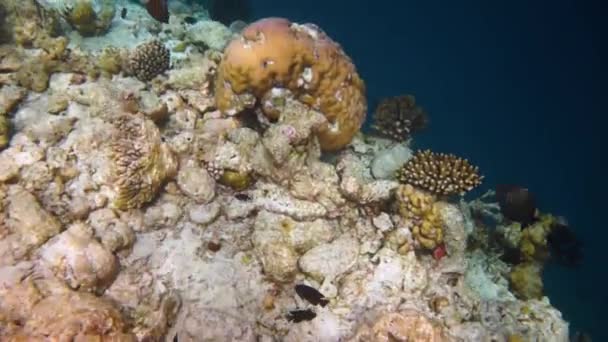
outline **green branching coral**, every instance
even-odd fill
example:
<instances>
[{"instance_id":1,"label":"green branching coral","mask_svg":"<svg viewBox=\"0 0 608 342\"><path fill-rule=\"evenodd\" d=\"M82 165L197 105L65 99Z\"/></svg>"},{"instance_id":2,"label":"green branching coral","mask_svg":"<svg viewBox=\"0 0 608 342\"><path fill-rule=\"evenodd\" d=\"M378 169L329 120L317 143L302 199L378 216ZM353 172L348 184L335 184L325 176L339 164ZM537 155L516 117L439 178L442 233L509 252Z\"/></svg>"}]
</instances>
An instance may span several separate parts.
<instances>
[{"instance_id":1,"label":"green branching coral","mask_svg":"<svg viewBox=\"0 0 608 342\"><path fill-rule=\"evenodd\" d=\"M115 6L114 1L108 0L103 0L101 3L101 9L96 13L91 0L77 0L74 5L66 7L64 12L64 16L70 25L78 31L83 36L89 36L100 35L106 32L110 26L115 13Z\"/></svg>"},{"instance_id":2,"label":"green branching coral","mask_svg":"<svg viewBox=\"0 0 608 342\"><path fill-rule=\"evenodd\" d=\"M111 143L111 157L113 164L113 178L115 190L117 194L113 204L116 208L124 210L139 207L153 199L163 182L170 178L175 176L177 169L177 160L166 144L162 143L159 130L151 120L145 118L141 115L121 115L114 123L116 130Z\"/></svg>"}]
</instances>

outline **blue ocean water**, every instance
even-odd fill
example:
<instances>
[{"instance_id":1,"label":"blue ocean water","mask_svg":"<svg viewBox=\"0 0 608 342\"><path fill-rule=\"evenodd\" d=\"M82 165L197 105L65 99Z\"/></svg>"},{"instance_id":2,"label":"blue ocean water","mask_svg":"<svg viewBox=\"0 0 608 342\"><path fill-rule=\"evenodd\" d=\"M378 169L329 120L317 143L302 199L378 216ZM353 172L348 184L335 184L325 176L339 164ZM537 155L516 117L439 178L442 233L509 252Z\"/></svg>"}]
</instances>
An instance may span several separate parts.
<instances>
[{"instance_id":1,"label":"blue ocean water","mask_svg":"<svg viewBox=\"0 0 608 342\"><path fill-rule=\"evenodd\" d=\"M498 183L514 183L527 187L537 195L541 210L566 217L585 244L585 263L574 271L551 265L546 268L544 278L547 295L570 322L572 332L580 330L591 333L594 341L608 341L608 330L604 325L608 296L604 284L608 280L606 247L607 235L604 200L607 189L603 166L606 123L603 87L607 76L604 65L607 55L602 28L603 14L600 2L567 0L511 1L411 1L407 0L343 1L312 0L298 1L252 0L254 18L282 16L297 22L313 22L325 30L352 57L367 85L371 106L382 97L411 93L430 114L431 124L428 130L415 137L415 147L453 153L466 157L479 166L486 177L482 192Z\"/></svg>"}]
</instances>

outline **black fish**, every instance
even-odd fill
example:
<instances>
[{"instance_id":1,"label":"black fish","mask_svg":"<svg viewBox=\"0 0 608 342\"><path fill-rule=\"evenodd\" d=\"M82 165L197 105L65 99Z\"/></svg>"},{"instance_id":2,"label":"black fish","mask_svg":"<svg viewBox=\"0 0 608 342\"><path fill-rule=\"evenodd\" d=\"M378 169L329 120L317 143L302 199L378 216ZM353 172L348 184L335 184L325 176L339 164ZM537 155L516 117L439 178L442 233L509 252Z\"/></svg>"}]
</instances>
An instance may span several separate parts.
<instances>
[{"instance_id":1,"label":"black fish","mask_svg":"<svg viewBox=\"0 0 608 342\"><path fill-rule=\"evenodd\" d=\"M536 221L536 202L533 194L523 187L512 185L500 184L496 186L496 195L502 215L509 220L521 223L523 229Z\"/></svg>"},{"instance_id":2,"label":"black fish","mask_svg":"<svg viewBox=\"0 0 608 342\"><path fill-rule=\"evenodd\" d=\"M324 295L314 288L303 284L295 285L295 290L298 295L309 302L314 305L320 305L323 307L327 305L329 301Z\"/></svg>"},{"instance_id":3,"label":"black fish","mask_svg":"<svg viewBox=\"0 0 608 342\"><path fill-rule=\"evenodd\" d=\"M581 265L583 258L583 244L577 237L568 225L564 223L557 222L551 225L551 230L547 237L547 241L549 248L551 257L559 264L569 267L576 267Z\"/></svg>"},{"instance_id":4,"label":"black fish","mask_svg":"<svg viewBox=\"0 0 608 342\"><path fill-rule=\"evenodd\" d=\"M288 313L287 318L290 322L298 323L304 321L309 321L315 318L317 314L310 309L303 310L297 309L299 310L293 310Z\"/></svg>"},{"instance_id":5,"label":"black fish","mask_svg":"<svg viewBox=\"0 0 608 342\"><path fill-rule=\"evenodd\" d=\"M193 24L197 22L197 19L191 16L188 16L184 17L184 22L188 24Z\"/></svg>"},{"instance_id":6,"label":"black fish","mask_svg":"<svg viewBox=\"0 0 608 342\"><path fill-rule=\"evenodd\" d=\"M169 19L169 15L167 1L169 0L148 0L146 4L146 8L149 14L154 18L160 22L168 23Z\"/></svg>"},{"instance_id":7,"label":"black fish","mask_svg":"<svg viewBox=\"0 0 608 342\"><path fill-rule=\"evenodd\" d=\"M121 11L120 17L123 19L125 19L127 14L127 8L125 7L123 7Z\"/></svg>"}]
</instances>

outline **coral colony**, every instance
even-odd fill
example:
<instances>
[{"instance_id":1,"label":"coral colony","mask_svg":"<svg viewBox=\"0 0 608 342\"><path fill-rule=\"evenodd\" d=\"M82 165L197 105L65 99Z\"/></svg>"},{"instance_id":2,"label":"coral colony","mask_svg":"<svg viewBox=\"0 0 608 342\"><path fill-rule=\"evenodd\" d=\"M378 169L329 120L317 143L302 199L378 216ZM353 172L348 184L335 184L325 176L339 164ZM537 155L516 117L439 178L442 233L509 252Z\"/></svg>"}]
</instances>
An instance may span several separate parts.
<instances>
[{"instance_id":1,"label":"coral colony","mask_svg":"<svg viewBox=\"0 0 608 342\"><path fill-rule=\"evenodd\" d=\"M0 3L0 319L0 341L52 340L183 341L568 341L568 325L543 293L541 270L550 259L572 265L581 262L581 246L563 219L539 211L526 189L510 186L468 202L460 196L482 185L483 177L472 163L452 154L410 150L410 141L427 123L426 114L409 94L385 99L375 110L372 134L360 133L367 111L364 83L346 52L317 26L274 17L228 27L209 18L202 4L176 2L169 7L163 1L5 0Z\"/></svg>"}]
</instances>

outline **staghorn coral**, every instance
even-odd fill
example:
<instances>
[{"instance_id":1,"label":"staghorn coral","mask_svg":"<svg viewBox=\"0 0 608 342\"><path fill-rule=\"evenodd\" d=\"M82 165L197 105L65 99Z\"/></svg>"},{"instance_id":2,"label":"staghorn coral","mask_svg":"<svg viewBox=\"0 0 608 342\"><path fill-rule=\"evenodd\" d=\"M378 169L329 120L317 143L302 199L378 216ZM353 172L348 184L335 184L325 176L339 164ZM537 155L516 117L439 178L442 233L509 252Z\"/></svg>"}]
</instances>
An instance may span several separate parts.
<instances>
[{"instance_id":1,"label":"staghorn coral","mask_svg":"<svg viewBox=\"0 0 608 342\"><path fill-rule=\"evenodd\" d=\"M374 112L372 128L383 136L396 141L405 141L409 139L413 133L426 128L428 121L427 114L423 109L416 105L415 98L413 95L402 95L381 100Z\"/></svg>"},{"instance_id":2,"label":"staghorn coral","mask_svg":"<svg viewBox=\"0 0 608 342\"><path fill-rule=\"evenodd\" d=\"M424 150L415 153L412 159L403 165L401 169L397 171L397 179L402 183L412 185L430 192L437 195L446 195L463 194L471 190L482 183L483 176L478 175L478 168L472 165L466 160L451 154L435 153L428 150Z\"/></svg>"},{"instance_id":3,"label":"staghorn coral","mask_svg":"<svg viewBox=\"0 0 608 342\"><path fill-rule=\"evenodd\" d=\"M290 89L298 100L323 113L327 121L316 132L323 150L337 150L349 143L364 121L366 110L365 87L349 57L345 55L342 49L317 27L310 24L300 25L281 18L267 18L253 23L243 30L242 36L231 41L225 50L225 55L219 66L215 95L218 108L225 114L232 115L254 106L277 87ZM265 115L271 119L277 119L276 113L265 111Z\"/></svg>"},{"instance_id":4,"label":"staghorn coral","mask_svg":"<svg viewBox=\"0 0 608 342\"><path fill-rule=\"evenodd\" d=\"M175 176L177 169L177 160L166 144L162 143L159 130L151 120L145 118L141 115L121 115L115 121L116 131L111 146L111 157L113 161L114 184L117 195L113 204L116 208L127 209L139 207L153 198L163 182L168 178Z\"/></svg>"},{"instance_id":5,"label":"staghorn coral","mask_svg":"<svg viewBox=\"0 0 608 342\"><path fill-rule=\"evenodd\" d=\"M153 40L137 46L130 56L128 62L128 67L131 73L133 74L142 81L148 81L152 79L156 76L162 73L170 67L170 52L159 40Z\"/></svg>"},{"instance_id":6,"label":"staghorn coral","mask_svg":"<svg viewBox=\"0 0 608 342\"><path fill-rule=\"evenodd\" d=\"M115 5L113 0L102 0L101 2L99 11L96 11L94 7L93 0L77 0L74 4L66 7L63 14L67 22L83 36L101 35L107 31L111 25L115 12Z\"/></svg>"},{"instance_id":7,"label":"staghorn coral","mask_svg":"<svg viewBox=\"0 0 608 342\"><path fill-rule=\"evenodd\" d=\"M411 230L414 238L418 244L426 249L432 250L443 244L443 227L444 223L442 219L440 207L436 203L434 198L430 195L415 189L412 185L407 184L399 186L396 193L398 209L401 216L412 224Z\"/></svg>"}]
</instances>

